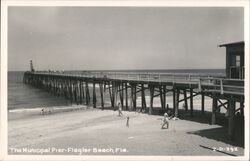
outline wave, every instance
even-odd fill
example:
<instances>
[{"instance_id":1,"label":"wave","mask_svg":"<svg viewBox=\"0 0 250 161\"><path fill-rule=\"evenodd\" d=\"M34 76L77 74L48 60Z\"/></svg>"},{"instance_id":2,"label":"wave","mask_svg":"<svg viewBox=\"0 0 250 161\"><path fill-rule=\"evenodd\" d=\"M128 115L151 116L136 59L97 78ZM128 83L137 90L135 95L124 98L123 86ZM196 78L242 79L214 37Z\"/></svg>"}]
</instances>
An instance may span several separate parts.
<instances>
[{"instance_id":1,"label":"wave","mask_svg":"<svg viewBox=\"0 0 250 161\"><path fill-rule=\"evenodd\" d=\"M8 112L11 113L34 113L41 112L42 110L46 112L46 111L57 112L72 111L72 110L85 109L88 107L84 105L72 105L70 106L57 106L47 107L31 108L27 108L13 109L9 109Z\"/></svg>"}]
</instances>

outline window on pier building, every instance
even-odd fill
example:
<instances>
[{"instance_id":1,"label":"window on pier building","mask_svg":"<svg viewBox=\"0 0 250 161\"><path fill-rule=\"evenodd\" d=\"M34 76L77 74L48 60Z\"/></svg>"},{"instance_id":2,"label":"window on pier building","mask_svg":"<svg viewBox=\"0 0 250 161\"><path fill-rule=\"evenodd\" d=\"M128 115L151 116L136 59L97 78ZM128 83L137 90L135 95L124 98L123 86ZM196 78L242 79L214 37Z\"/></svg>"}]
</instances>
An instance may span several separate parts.
<instances>
[{"instance_id":1,"label":"window on pier building","mask_svg":"<svg viewBox=\"0 0 250 161\"><path fill-rule=\"evenodd\" d=\"M235 58L236 56L236 67L240 67L241 66L240 63L241 65L240 60L241 62L240 57L241 59L240 55L236 55Z\"/></svg>"}]
</instances>

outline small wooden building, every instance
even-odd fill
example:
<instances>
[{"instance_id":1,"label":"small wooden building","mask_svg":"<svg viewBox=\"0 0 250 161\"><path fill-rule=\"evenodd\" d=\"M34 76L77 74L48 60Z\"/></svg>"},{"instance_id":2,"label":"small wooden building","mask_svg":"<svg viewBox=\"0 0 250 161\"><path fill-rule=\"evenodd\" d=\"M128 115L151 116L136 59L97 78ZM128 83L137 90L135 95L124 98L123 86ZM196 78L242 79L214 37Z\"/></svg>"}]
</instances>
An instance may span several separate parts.
<instances>
[{"instance_id":1,"label":"small wooden building","mask_svg":"<svg viewBox=\"0 0 250 161\"><path fill-rule=\"evenodd\" d=\"M219 47L226 47L226 76L227 78L238 79L244 79L244 41L239 41L241 42L237 42L225 44L219 45Z\"/></svg>"}]
</instances>

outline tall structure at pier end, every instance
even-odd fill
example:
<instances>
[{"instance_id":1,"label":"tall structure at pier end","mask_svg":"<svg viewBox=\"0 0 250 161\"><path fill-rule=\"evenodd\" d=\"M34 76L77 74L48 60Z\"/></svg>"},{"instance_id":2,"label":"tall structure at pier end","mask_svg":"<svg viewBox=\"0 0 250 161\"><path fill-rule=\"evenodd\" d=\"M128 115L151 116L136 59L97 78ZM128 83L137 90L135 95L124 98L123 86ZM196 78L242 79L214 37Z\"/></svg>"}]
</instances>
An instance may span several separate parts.
<instances>
[{"instance_id":1,"label":"tall structure at pier end","mask_svg":"<svg viewBox=\"0 0 250 161\"><path fill-rule=\"evenodd\" d=\"M30 72L34 72L35 70L34 69L32 60L30 60Z\"/></svg>"},{"instance_id":2,"label":"tall structure at pier end","mask_svg":"<svg viewBox=\"0 0 250 161\"><path fill-rule=\"evenodd\" d=\"M236 42L225 44L219 45L219 47L226 47L226 74L227 78L238 79L244 79L244 41L239 41L241 42Z\"/></svg>"}]
</instances>

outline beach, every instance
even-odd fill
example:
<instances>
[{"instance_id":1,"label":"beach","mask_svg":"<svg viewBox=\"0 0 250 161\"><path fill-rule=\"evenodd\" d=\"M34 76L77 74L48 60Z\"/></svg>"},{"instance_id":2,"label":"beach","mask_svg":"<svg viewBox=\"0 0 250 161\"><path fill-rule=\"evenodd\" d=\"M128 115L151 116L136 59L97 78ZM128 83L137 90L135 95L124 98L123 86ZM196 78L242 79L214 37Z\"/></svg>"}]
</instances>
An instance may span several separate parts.
<instances>
[{"instance_id":1,"label":"beach","mask_svg":"<svg viewBox=\"0 0 250 161\"><path fill-rule=\"evenodd\" d=\"M169 120L169 129L161 129L161 125L163 116L157 115L150 115L143 113L124 111L122 117L118 117L118 111L96 109L89 107L79 105L66 108L53 108L50 113L44 114L40 114L40 109L34 110L32 112L28 111L15 112L9 113L8 132L9 155L14 154L55 155L165 155L167 156L172 155L176 156L181 155L215 156L244 155L244 149L235 145L227 139L227 129L219 125L211 125L207 123L185 119L173 120ZM129 127L126 126L127 120L129 116ZM194 116L198 119L199 115ZM223 152L215 151L218 150Z\"/></svg>"}]
</instances>

